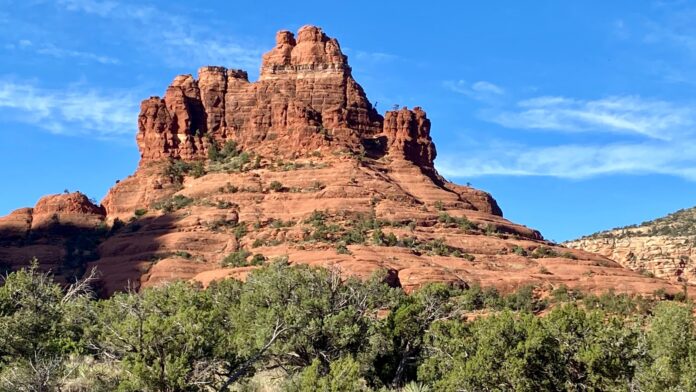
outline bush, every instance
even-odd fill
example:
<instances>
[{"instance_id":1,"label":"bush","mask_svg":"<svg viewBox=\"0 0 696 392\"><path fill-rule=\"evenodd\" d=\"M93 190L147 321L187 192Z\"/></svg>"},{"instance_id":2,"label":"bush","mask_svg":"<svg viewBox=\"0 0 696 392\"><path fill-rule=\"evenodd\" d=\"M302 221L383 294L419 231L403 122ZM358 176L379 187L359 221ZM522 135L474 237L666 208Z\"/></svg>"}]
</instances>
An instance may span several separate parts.
<instances>
[{"instance_id":1,"label":"bush","mask_svg":"<svg viewBox=\"0 0 696 392\"><path fill-rule=\"evenodd\" d=\"M238 240L242 238L248 233L248 229L246 223L240 222L239 222L235 228L234 233L235 238Z\"/></svg>"},{"instance_id":2,"label":"bush","mask_svg":"<svg viewBox=\"0 0 696 392\"><path fill-rule=\"evenodd\" d=\"M286 256L267 262L265 256L241 250L226 257L226 265L260 265L241 282L231 279L212 282L207 289L183 281L117 294L107 299L95 299L90 293L88 282L67 287L55 283L49 275L38 271L38 265L8 274L0 286L0 390L190 391L201 390L244 390L246 382L255 374L282 367L284 379L279 381L288 390L352 391L356 390L509 391L559 391L566 390L617 391L631 388L637 391L691 391L695 377L696 331L692 305L609 293L599 296L587 295L583 302L563 303L582 297L563 286L556 289L552 295L559 303L541 317L533 314L546 306L530 285L503 297L494 289L475 285L463 290L443 284L427 284L407 295L399 288L389 288L385 271L365 280L342 276L335 270L289 265ZM188 252L180 251L173 255L189 259Z\"/></svg>"},{"instance_id":3,"label":"bush","mask_svg":"<svg viewBox=\"0 0 696 392\"><path fill-rule=\"evenodd\" d=\"M272 181L270 184L270 189L275 192L279 192L283 190L284 188L282 184L278 181Z\"/></svg>"},{"instance_id":4,"label":"bush","mask_svg":"<svg viewBox=\"0 0 696 392\"><path fill-rule=\"evenodd\" d=\"M221 265L224 267L241 267L248 266L247 257L251 256L251 252L242 249L231 253L222 260Z\"/></svg>"},{"instance_id":5,"label":"bush","mask_svg":"<svg viewBox=\"0 0 696 392\"><path fill-rule=\"evenodd\" d=\"M559 257L559 254L553 249L549 247L543 246L539 246L532 251L531 256L533 258L550 258Z\"/></svg>"},{"instance_id":6,"label":"bush","mask_svg":"<svg viewBox=\"0 0 696 392\"><path fill-rule=\"evenodd\" d=\"M250 162L250 156L248 153L239 151L236 141L231 140L227 141L221 149L215 141L211 140L208 152L208 159L210 160L209 169L211 171L238 172L245 170L245 166Z\"/></svg>"},{"instance_id":7,"label":"bush","mask_svg":"<svg viewBox=\"0 0 696 392\"><path fill-rule=\"evenodd\" d=\"M187 174L191 174L195 178L205 175L205 168L204 163L200 161L192 162L188 162L178 159L172 159L170 158L162 173L163 176L169 178L171 182L180 186L183 182L184 178Z\"/></svg>"},{"instance_id":8,"label":"bush","mask_svg":"<svg viewBox=\"0 0 696 392\"><path fill-rule=\"evenodd\" d=\"M465 217L454 217L445 212L440 212L438 216L438 222L443 223L446 225L455 225L464 230L468 230L476 226Z\"/></svg>"},{"instance_id":9,"label":"bush","mask_svg":"<svg viewBox=\"0 0 696 392\"><path fill-rule=\"evenodd\" d=\"M513 253L520 256L528 256L528 252L522 247L518 245L516 245L511 248L512 253Z\"/></svg>"},{"instance_id":10,"label":"bush","mask_svg":"<svg viewBox=\"0 0 696 392\"><path fill-rule=\"evenodd\" d=\"M200 161L199 161L192 163L190 166L190 171L191 175L195 178L198 178L203 176L206 174L205 169L204 163Z\"/></svg>"},{"instance_id":11,"label":"bush","mask_svg":"<svg viewBox=\"0 0 696 392\"><path fill-rule=\"evenodd\" d=\"M350 250L347 247L345 243L346 242L341 242L336 245L336 252L339 254L351 254Z\"/></svg>"},{"instance_id":12,"label":"bush","mask_svg":"<svg viewBox=\"0 0 696 392\"><path fill-rule=\"evenodd\" d=\"M166 213L170 213L186 207L193 203L194 199L178 194L170 198L154 203L152 206L154 209L161 210Z\"/></svg>"}]
</instances>

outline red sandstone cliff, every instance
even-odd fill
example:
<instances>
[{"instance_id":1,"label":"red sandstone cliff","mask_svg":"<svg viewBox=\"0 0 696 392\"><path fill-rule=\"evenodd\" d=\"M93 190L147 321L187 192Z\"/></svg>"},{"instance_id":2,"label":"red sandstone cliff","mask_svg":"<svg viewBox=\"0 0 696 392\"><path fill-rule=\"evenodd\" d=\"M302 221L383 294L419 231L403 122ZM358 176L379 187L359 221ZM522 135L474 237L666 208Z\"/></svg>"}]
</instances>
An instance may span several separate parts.
<instances>
[{"instance_id":1,"label":"red sandstone cliff","mask_svg":"<svg viewBox=\"0 0 696 392\"><path fill-rule=\"evenodd\" d=\"M106 291L179 279L195 279L204 283L229 276L243 276L251 267L222 264L230 254L255 253L257 263L285 257L291 262L335 267L347 274L366 276L382 268L391 271L392 280L408 289L434 280L464 285L478 283L506 289L529 283L553 287L562 284L594 291L609 289L647 294L658 288L680 289L663 281L632 272L603 257L578 250L570 250L545 241L538 231L505 220L495 200L486 192L448 182L438 174L433 164L437 152L430 136L431 122L421 108L388 111L383 118L374 108L355 79L338 42L312 26L304 26L296 36L285 30L277 34L275 47L263 56L259 81L250 82L245 71L203 66L195 79L192 75L177 76L162 97L152 97L142 102L136 139L142 156L138 170L112 188L98 207L79 195L60 195L41 200L34 209L22 209L0 220L0 259L14 268L36 255L44 265L60 272L68 264L71 272L93 265L101 271ZM253 259L241 256L241 265Z\"/></svg>"}]
</instances>

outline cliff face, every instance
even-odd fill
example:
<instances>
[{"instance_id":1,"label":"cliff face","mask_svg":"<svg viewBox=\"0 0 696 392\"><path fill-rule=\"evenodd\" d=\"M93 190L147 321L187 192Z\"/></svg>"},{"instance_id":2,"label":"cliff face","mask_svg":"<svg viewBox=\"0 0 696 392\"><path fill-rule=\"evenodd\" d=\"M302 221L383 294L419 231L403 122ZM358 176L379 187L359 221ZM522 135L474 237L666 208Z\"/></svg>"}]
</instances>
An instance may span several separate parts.
<instances>
[{"instance_id":1,"label":"cliff face","mask_svg":"<svg viewBox=\"0 0 696 392\"><path fill-rule=\"evenodd\" d=\"M197 80L190 75L177 76L162 98L153 97L143 102L139 121L138 144L141 151L143 163L164 158L201 159L206 157L212 141L234 140L245 150L273 152L290 156L302 155L319 148L335 148L340 145L354 150L360 147L360 139L381 133L383 120L371 105L362 89L351 76L351 71L337 41L329 38L317 27L305 26L298 33L297 41L291 32L282 31L277 34L276 47L264 55L259 81L250 84L245 71L226 69L222 67L204 67L199 70Z\"/></svg>"},{"instance_id":2,"label":"cliff face","mask_svg":"<svg viewBox=\"0 0 696 392\"><path fill-rule=\"evenodd\" d=\"M646 272L662 278L678 282L696 283L696 207L676 212L665 217L635 225L597 233L566 243L567 246L600 254L618 262L622 265L633 270Z\"/></svg>"},{"instance_id":3,"label":"cliff face","mask_svg":"<svg viewBox=\"0 0 696 392\"><path fill-rule=\"evenodd\" d=\"M563 284L595 292L609 289L647 294L661 287L676 292L679 287L625 269L604 257L551 244L537 231L504 219L500 207L489 193L448 182L437 173L433 163L437 152L430 136L431 122L421 108L394 110L380 116L351 74L351 68L337 41L313 26L304 26L296 36L284 30L277 34L275 47L264 55L259 80L250 82L245 71L203 66L196 76L178 75L163 95L142 101L137 137L142 159L136 172L113 187L98 207L78 195L61 195L41 200L34 209L22 209L0 220L0 261L14 269L36 255L44 266L60 273L73 273L94 266L101 271L105 292L178 279L193 279L205 283L229 276L242 277L255 265L277 259L336 268L347 274L366 276L383 269L389 270L389 281L409 289L433 281L464 285L492 285L505 290L533 282L551 288ZM53 232L34 224L48 219Z\"/></svg>"}]
</instances>

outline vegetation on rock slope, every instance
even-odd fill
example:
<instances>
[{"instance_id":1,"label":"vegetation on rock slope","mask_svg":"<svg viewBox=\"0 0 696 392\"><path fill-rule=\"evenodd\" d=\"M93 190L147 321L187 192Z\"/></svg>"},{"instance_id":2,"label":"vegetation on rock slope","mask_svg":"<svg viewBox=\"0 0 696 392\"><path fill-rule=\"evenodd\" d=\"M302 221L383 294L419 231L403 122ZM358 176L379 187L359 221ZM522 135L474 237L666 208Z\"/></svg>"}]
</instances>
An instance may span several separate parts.
<instances>
[{"instance_id":1,"label":"vegetation on rock slope","mask_svg":"<svg viewBox=\"0 0 696 392\"><path fill-rule=\"evenodd\" d=\"M610 238L618 238L642 236L667 236L671 237L684 236L696 236L696 207L694 208L682 209L663 217L637 224L620 227L609 230L591 234L580 238L581 239Z\"/></svg>"}]
</instances>

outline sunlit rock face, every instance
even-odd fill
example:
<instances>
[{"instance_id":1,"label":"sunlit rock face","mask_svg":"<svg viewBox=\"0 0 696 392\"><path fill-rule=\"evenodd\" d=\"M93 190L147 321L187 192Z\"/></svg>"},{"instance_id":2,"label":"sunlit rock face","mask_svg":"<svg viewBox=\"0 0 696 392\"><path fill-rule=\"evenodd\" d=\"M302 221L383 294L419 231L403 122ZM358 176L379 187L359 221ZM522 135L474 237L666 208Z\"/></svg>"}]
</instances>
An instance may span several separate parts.
<instances>
[{"instance_id":1,"label":"sunlit rock face","mask_svg":"<svg viewBox=\"0 0 696 392\"><path fill-rule=\"evenodd\" d=\"M319 27L304 26L295 34L283 30L277 34L274 47L263 56L259 80L251 83L246 72L217 66L201 67L197 76L177 75L162 97L150 97L142 102L136 141L142 157L135 173L114 185L98 206L78 194L53 196L42 200L32 209L21 209L0 220L0 263L16 269L36 255L42 266L63 277L94 267L100 272L103 293L148 286L179 279L192 279L204 284L227 277L243 278L256 266L243 266L251 257L225 265L228 255L244 251L256 254L257 263L286 258L290 262L335 268L345 275L364 277L385 270L388 283L410 290L432 281L462 286L478 284L510 291L524 284L537 284L548 290L563 284L584 290L650 293L659 288L677 292L678 287L628 270L602 256L561 247L544 240L538 231L506 220L494 198L486 192L446 181L435 169L436 148L429 134L433 125L422 108L402 108L379 115L354 77L337 40L329 37Z\"/></svg>"}]
</instances>

